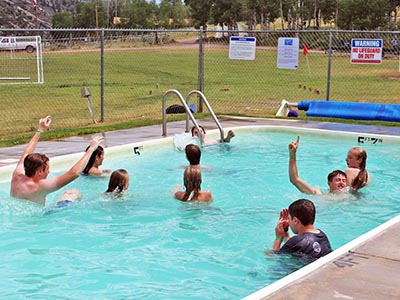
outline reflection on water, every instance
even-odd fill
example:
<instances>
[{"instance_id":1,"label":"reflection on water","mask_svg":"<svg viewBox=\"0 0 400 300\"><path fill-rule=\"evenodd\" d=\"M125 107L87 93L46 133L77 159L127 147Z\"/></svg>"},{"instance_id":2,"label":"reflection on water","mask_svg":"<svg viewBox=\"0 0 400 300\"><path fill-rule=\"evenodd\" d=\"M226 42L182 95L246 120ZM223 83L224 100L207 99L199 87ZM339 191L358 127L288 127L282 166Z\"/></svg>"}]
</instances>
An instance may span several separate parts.
<instances>
[{"instance_id":1,"label":"reflection on water","mask_svg":"<svg viewBox=\"0 0 400 300\"><path fill-rule=\"evenodd\" d=\"M130 174L131 185L121 198L113 199L103 196L109 180L84 176L69 184L66 188L78 188L83 196L83 200L68 207L56 209L55 204L64 189L48 196L46 207L22 200L10 199L9 194L9 183L0 183L0 217L3 224L0 228L2 256L3 284L0 290L3 299L29 298L34 291L37 298L81 299L83 294L87 298L104 299L239 299L296 270L308 262L303 259L285 255L277 255L270 252L275 236L274 230L280 210L299 198L309 197L317 207L316 226L328 235L333 248L337 248L394 216L398 210L400 187L398 183L400 167L395 156L381 153L398 153L397 144L365 145L368 155L367 167L373 181L357 195L349 194L314 196L303 195L289 183L287 171L288 165L287 144L297 137L298 132L290 133L258 131L256 135L239 131L230 144L221 144L203 148L201 163L212 168L202 172L202 189L210 189L215 197L212 203L184 203L174 199L172 191L177 184L182 184L183 165L187 165L185 154L170 147L143 148L141 155L105 158L103 168L111 169L126 168ZM344 167L348 149L356 145L352 139L327 138L310 134L302 134L298 157L299 173L306 181L324 191L328 190L326 175L333 170ZM33 279L38 272L42 276L35 283ZM338 231L338 224L347 229Z\"/></svg>"}]
</instances>

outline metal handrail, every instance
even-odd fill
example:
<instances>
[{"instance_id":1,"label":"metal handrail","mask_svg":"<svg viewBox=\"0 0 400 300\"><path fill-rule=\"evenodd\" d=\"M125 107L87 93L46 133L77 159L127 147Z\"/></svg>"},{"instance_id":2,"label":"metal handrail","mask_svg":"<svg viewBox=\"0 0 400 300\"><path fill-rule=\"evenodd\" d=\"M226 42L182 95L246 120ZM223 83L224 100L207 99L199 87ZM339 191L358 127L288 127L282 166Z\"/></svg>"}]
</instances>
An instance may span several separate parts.
<instances>
[{"instance_id":1,"label":"metal handrail","mask_svg":"<svg viewBox=\"0 0 400 300\"><path fill-rule=\"evenodd\" d=\"M181 102L183 106L185 109L187 117L186 124L187 132L188 130L188 118L189 116L194 125L197 129L199 133L199 137L201 145L203 144L203 139L200 128L191 111L188 105L185 101L182 95L178 90L174 89L171 89L166 91L163 95L162 102L162 110L163 128L163 132L162 136L167 136L166 115L166 96L170 94L176 94Z\"/></svg>"},{"instance_id":2,"label":"metal handrail","mask_svg":"<svg viewBox=\"0 0 400 300\"><path fill-rule=\"evenodd\" d=\"M189 92L186 98L186 104L188 107L189 100L191 95L196 94L197 94L201 97L210 113L218 128L220 132L220 139L223 144L224 140L224 132L222 127L220 123L210 105L204 94L201 91L197 90L191 90L193 91ZM187 128L186 129L188 132L188 119L187 117L186 124ZM199 133L202 131L198 131Z\"/></svg>"}]
</instances>

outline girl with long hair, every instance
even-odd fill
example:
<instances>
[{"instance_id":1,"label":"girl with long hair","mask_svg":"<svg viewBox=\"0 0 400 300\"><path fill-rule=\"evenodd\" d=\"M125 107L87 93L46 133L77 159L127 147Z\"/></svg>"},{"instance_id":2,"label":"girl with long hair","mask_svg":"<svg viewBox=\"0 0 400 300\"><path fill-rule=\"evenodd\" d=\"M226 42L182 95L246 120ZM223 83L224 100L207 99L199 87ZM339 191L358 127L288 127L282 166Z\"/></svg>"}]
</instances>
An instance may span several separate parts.
<instances>
[{"instance_id":1,"label":"girl with long hair","mask_svg":"<svg viewBox=\"0 0 400 300\"><path fill-rule=\"evenodd\" d=\"M354 189L354 190L358 190L365 186L369 181L369 174L366 169L367 153L363 148L359 147L354 147L349 150L346 158L346 162L348 166L345 172L347 176L347 185Z\"/></svg>"},{"instance_id":2,"label":"girl with long hair","mask_svg":"<svg viewBox=\"0 0 400 300\"><path fill-rule=\"evenodd\" d=\"M98 167L102 165L104 158L104 151L103 147L99 146L98 147L92 154L86 166L82 172L82 174L86 175L101 176L108 176L110 172L111 171L107 169L105 170L100 170ZM86 152L88 149L87 147Z\"/></svg>"},{"instance_id":3,"label":"girl with long hair","mask_svg":"<svg viewBox=\"0 0 400 300\"><path fill-rule=\"evenodd\" d=\"M184 172L184 176L183 176L185 191L179 191L175 192L175 198L184 202L191 201L195 201L210 202L213 198L210 190L201 191L201 187L202 179L201 172L200 168L192 167L187 167Z\"/></svg>"},{"instance_id":4,"label":"girl with long hair","mask_svg":"<svg viewBox=\"0 0 400 300\"><path fill-rule=\"evenodd\" d=\"M129 175L127 171L124 169L119 169L114 171L113 171L110 177L109 181L108 188L105 192L106 193L113 193L113 195L118 196L122 195L123 191L128 189L130 181Z\"/></svg>"}]
</instances>

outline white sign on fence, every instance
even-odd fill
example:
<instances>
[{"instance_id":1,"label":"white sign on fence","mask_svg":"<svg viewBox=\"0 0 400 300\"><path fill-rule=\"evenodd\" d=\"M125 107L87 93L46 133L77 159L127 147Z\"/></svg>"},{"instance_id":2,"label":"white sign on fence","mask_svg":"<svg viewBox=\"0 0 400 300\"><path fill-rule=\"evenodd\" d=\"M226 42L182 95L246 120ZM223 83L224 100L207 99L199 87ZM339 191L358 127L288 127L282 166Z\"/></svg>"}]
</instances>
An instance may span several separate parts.
<instances>
[{"instance_id":1,"label":"white sign on fence","mask_svg":"<svg viewBox=\"0 0 400 300\"><path fill-rule=\"evenodd\" d=\"M280 69L297 69L298 67L299 53L299 38L290 38L282 37L278 39L278 46L277 67Z\"/></svg>"},{"instance_id":2,"label":"white sign on fence","mask_svg":"<svg viewBox=\"0 0 400 300\"><path fill-rule=\"evenodd\" d=\"M229 54L229 58L231 59L246 60L254 60L255 58L256 42L256 38L254 37L230 37Z\"/></svg>"},{"instance_id":3,"label":"white sign on fence","mask_svg":"<svg viewBox=\"0 0 400 300\"><path fill-rule=\"evenodd\" d=\"M351 64L382 64L382 46L383 44L382 39L352 39L351 44Z\"/></svg>"}]
</instances>

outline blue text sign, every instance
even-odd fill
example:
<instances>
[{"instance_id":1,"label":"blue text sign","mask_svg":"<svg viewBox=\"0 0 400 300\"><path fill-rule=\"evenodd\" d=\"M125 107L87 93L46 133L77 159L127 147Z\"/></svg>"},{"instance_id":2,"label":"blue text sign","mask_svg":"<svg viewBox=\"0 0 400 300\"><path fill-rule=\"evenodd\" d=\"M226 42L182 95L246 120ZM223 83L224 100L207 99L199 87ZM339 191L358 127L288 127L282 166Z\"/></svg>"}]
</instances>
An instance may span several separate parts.
<instances>
[{"instance_id":1,"label":"blue text sign","mask_svg":"<svg viewBox=\"0 0 400 300\"><path fill-rule=\"evenodd\" d=\"M278 40L278 49L277 64L277 68L282 69L297 69L299 60L299 38L292 38L280 37Z\"/></svg>"},{"instance_id":2,"label":"blue text sign","mask_svg":"<svg viewBox=\"0 0 400 300\"><path fill-rule=\"evenodd\" d=\"M229 59L246 60L254 60L255 58L256 42L256 38L254 37L231 37L230 39L229 54Z\"/></svg>"}]
</instances>

